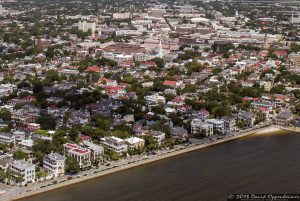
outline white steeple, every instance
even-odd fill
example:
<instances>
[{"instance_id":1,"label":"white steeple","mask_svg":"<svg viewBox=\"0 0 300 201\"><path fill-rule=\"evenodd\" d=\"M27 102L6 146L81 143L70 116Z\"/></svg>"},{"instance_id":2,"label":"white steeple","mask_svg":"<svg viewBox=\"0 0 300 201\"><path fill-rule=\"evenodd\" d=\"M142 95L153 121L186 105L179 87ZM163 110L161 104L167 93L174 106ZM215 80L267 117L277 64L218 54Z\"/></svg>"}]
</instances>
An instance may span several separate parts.
<instances>
[{"instance_id":1,"label":"white steeple","mask_svg":"<svg viewBox=\"0 0 300 201\"><path fill-rule=\"evenodd\" d=\"M159 48L158 57L161 58L163 57L163 50L161 40L160 41Z\"/></svg>"},{"instance_id":2,"label":"white steeple","mask_svg":"<svg viewBox=\"0 0 300 201\"><path fill-rule=\"evenodd\" d=\"M235 13L235 18L238 19L240 17L239 14L238 10L236 10Z\"/></svg>"}]
</instances>

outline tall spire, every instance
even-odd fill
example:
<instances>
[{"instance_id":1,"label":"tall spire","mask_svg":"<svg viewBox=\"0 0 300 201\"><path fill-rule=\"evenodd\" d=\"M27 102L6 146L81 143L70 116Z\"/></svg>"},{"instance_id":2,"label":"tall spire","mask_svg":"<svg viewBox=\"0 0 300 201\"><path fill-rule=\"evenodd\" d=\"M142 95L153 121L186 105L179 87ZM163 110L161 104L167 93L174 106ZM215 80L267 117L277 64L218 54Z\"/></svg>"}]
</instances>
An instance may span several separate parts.
<instances>
[{"instance_id":1,"label":"tall spire","mask_svg":"<svg viewBox=\"0 0 300 201\"><path fill-rule=\"evenodd\" d=\"M158 57L161 58L163 57L163 50L161 40L160 41L159 46L159 50Z\"/></svg>"},{"instance_id":2,"label":"tall spire","mask_svg":"<svg viewBox=\"0 0 300 201\"><path fill-rule=\"evenodd\" d=\"M130 19L133 19L133 11L132 4L130 4Z\"/></svg>"}]
</instances>

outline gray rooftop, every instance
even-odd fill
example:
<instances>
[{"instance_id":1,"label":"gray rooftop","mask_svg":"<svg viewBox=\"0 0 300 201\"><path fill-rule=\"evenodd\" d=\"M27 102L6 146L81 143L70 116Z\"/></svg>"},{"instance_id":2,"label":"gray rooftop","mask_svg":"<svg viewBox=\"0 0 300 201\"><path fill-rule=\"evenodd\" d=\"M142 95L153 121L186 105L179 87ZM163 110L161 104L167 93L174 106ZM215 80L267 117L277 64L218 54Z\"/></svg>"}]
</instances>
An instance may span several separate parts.
<instances>
[{"instance_id":1,"label":"gray rooftop","mask_svg":"<svg viewBox=\"0 0 300 201\"><path fill-rule=\"evenodd\" d=\"M288 119L292 117L293 115L293 114L287 111L283 111L285 112L280 112L276 117L276 118L283 119Z\"/></svg>"},{"instance_id":2,"label":"gray rooftop","mask_svg":"<svg viewBox=\"0 0 300 201\"><path fill-rule=\"evenodd\" d=\"M65 157L62 155L58 153L50 153L48 156L49 158L57 160L65 160Z\"/></svg>"}]
</instances>

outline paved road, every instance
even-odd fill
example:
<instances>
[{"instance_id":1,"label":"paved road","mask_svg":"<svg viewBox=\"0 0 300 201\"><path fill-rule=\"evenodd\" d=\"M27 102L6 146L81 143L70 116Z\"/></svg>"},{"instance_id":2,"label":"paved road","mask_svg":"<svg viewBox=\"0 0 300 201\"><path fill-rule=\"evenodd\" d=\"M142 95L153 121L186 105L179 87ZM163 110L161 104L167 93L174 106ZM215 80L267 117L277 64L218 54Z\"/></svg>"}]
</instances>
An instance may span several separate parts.
<instances>
[{"instance_id":1,"label":"paved road","mask_svg":"<svg viewBox=\"0 0 300 201\"><path fill-rule=\"evenodd\" d=\"M245 130L241 131L234 132L226 135L220 136L212 136L205 138L201 139L197 139L191 138L191 144L175 145L173 149L164 149L155 151L155 154L149 154L151 155L146 154L138 155L129 157L125 159L121 159L117 161L112 161L109 166L104 165L100 165L99 168L95 167L89 170L80 172L78 175L72 176L72 180L75 179L79 179L90 176L94 175L97 173L117 167L121 167L129 164L138 162L146 159L150 159L173 152L189 147L201 145L208 144L217 140L230 138L241 135L244 133L249 132L253 130L267 126L269 126L265 124L253 127L252 127ZM64 176L47 181L31 183L26 187L16 187L16 186L11 189L7 190L4 194L0 195L0 200L2 201L9 200L18 195L49 187L55 185L55 183L64 183L69 181L67 178L71 176Z\"/></svg>"}]
</instances>

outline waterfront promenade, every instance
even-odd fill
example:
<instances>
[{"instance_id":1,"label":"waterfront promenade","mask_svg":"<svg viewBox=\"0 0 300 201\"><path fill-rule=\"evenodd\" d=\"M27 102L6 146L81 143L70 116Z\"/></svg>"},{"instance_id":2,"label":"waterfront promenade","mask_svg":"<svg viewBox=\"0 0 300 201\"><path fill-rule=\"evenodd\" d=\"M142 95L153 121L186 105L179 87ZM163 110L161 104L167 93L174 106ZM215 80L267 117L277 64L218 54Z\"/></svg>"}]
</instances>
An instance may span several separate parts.
<instances>
[{"instance_id":1,"label":"waterfront promenade","mask_svg":"<svg viewBox=\"0 0 300 201\"><path fill-rule=\"evenodd\" d=\"M34 183L27 187L18 187L0 196L0 199L4 201L9 200L16 200L25 197L41 193L77 183L87 180L110 174L114 173L131 168L149 163L167 158L182 154L193 151L203 148L215 145L246 136L257 133L262 132L270 132L280 130L280 128L266 125L255 127L250 129L224 136L214 136L193 142L193 144L176 146L174 149L167 150L162 150L158 151L156 155L143 155L135 156L115 162L112 162L110 166L101 166L100 168L88 170L89 171L80 172L80 175L75 176L71 179L67 179L67 176L62 177L55 180Z\"/></svg>"}]
</instances>

